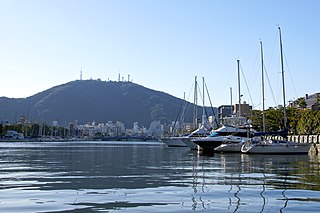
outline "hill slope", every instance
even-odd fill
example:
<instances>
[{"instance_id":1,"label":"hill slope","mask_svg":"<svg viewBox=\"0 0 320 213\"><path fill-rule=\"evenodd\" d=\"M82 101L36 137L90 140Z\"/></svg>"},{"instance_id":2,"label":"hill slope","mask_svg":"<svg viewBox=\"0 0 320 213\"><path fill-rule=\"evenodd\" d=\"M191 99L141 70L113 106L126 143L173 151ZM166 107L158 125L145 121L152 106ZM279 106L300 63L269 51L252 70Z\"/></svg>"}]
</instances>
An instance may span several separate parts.
<instances>
[{"instance_id":1,"label":"hill slope","mask_svg":"<svg viewBox=\"0 0 320 213\"><path fill-rule=\"evenodd\" d=\"M175 120L183 100L162 92L149 89L131 82L118 82L94 80L84 80L82 81L74 81L61 85L57 86L24 99L10 99L4 97L0 98L0 121L16 122L21 115L27 116L29 121L46 122L50 124L55 120L61 125L65 125L76 120L79 124L93 121L97 122L118 121L124 122L127 127L131 127L136 120L140 124L148 127L153 120L159 120L163 123L168 123ZM191 121L193 113L189 112L186 120Z\"/></svg>"}]
</instances>

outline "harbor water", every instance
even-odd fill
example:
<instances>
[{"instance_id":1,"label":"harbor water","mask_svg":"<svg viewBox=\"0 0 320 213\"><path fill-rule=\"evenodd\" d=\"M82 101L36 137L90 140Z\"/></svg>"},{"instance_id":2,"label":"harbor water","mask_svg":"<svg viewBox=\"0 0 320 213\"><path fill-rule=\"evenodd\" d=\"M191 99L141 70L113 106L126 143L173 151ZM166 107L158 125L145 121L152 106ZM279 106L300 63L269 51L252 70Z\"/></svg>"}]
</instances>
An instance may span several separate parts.
<instances>
[{"instance_id":1,"label":"harbor water","mask_svg":"<svg viewBox=\"0 0 320 213\"><path fill-rule=\"evenodd\" d=\"M320 161L318 155L249 155L237 153L231 154L216 154L209 156L184 148L172 148L158 142L29 142L0 142L0 212L109 212L263 212L318 212L320 208Z\"/></svg>"}]
</instances>

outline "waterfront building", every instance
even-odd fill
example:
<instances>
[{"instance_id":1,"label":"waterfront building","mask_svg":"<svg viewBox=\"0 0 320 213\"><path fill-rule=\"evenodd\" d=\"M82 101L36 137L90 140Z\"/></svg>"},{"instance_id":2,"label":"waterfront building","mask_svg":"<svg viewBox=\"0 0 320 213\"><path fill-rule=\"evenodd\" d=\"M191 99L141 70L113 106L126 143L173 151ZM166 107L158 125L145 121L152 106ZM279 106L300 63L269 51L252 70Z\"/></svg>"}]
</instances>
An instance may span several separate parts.
<instances>
[{"instance_id":1,"label":"waterfront building","mask_svg":"<svg viewBox=\"0 0 320 213\"><path fill-rule=\"evenodd\" d=\"M319 107L320 103L320 93L316 93L311 95L306 94L305 97L306 104L306 108L314 110L319 110L320 106Z\"/></svg>"},{"instance_id":2,"label":"waterfront building","mask_svg":"<svg viewBox=\"0 0 320 213\"><path fill-rule=\"evenodd\" d=\"M235 104L234 109L234 114L240 116L247 117L251 116L252 106L251 106L244 101L244 102L240 104L240 106L239 108L239 104ZM240 115L239 113L240 111Z\"/></svg>"},{"instance_id":3,"label":"waterfront building","mask_svg":"<svg viewBox=\"0 0 320 213\"><path fill-rule=\"evenodd\" d=\"M219 124L222 124L223 123L223 119L226 117L231 117L233 115L234 107L233 105L222 105L218 107L218 112Z\"/></svg>"},{"instance_id":4,"label":"waterfront building","mask_svg":"<svg viewBox=\"0 0 320 213\"><path fill-rule=\"evenodd\" d=\"M289 104L290 107L300 108L304 108L314 110L320 110L320 93L315 93L310 95L306 93L304 97L300 97L293 101L290 101ZM301 105L301 100L304 100L304 103L302 104Z\"/></svg>"},{"instance_id":5,"label":"waterfront building","mask_svg":"<svg viewBox=\"0 0 320 213\"><path fill-rule=\"evenodd\" d=\"M162 133L161 130L161 126L160 121L152 121L149 128L147 132L149 137L151 137L160 138Z\"/></svg>"}]
</instances>

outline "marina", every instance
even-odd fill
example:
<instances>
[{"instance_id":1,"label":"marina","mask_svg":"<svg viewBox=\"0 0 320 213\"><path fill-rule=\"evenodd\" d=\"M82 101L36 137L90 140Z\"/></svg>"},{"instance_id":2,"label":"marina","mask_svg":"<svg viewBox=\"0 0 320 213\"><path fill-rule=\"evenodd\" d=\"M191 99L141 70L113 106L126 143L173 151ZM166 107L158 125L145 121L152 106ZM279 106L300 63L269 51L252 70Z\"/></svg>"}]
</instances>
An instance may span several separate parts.
<instances>
[{"instance_id":1,"label":"marina","mask_svg":"<svg viewBox=\"0 0 320 213\"><path fill-rule=\"evenodd\" d=\"M0 213L19 213L164 212L171 213L218 212L273 213L320 212L320 102L318 57L320 31L318 27L320 2L289 1L155 1L11 1L2 1L0 17L3 21L1 32L0 127Z\"/></svg>"},{"instance_id":2,"label":"marina","mask_svg":"<svg viewBox=\"0 0 320 213\"><path fill-rule=\"evenodd\" d=\"M159 142L115 141L111 142L95 141L72 142L0 142L0 176L1 180L0 197L0 212L102 212L106 211L119 212L191 212L198 211L213 212L315 212L319 209L320 181L317 177L319 173L320 158L312 147L308 155L252 155L237 153L216 153L211 156L204 155L200 152L191 150L187 147L171 147Z\"/></svg>"}]
</instances>

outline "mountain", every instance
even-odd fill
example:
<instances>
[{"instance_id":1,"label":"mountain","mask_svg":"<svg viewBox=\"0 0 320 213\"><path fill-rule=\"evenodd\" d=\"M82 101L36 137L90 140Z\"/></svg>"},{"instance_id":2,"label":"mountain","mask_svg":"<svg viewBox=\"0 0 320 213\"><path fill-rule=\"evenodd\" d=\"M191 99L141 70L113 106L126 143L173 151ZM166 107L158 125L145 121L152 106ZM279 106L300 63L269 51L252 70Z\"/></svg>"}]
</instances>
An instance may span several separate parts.
<instances>
[{"instance_id":1,"label":"mountain","mask_svg":"<svg viewBox=\"0 0 320 213\"><path fill-rule=\"evenodd\" d=\"M159 120L163 123L170 123L175 120L181 107L183 100L170 95L163 92L152 90L131 82L119 82L95 80L78 80L54 87L29 97L16 99L3 97L0 98L0 121L4 121L8 120L11 123L15 123L21 115L26 116L29 121L40 122L45 122L51 125L53 121L58 121L60 125L64 126L76 120L81 124L94 121L97 123L105 123L108 121L120 121L125 123L126 127L132 127L133 122L139 122L139 124L148 127L151 122L155 120ZM192 122L192 112L187 113L186 121ZM193 107L188 108L193 109Z\"/></svg>"}]
</instances>

